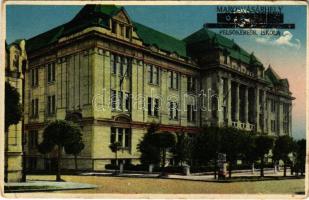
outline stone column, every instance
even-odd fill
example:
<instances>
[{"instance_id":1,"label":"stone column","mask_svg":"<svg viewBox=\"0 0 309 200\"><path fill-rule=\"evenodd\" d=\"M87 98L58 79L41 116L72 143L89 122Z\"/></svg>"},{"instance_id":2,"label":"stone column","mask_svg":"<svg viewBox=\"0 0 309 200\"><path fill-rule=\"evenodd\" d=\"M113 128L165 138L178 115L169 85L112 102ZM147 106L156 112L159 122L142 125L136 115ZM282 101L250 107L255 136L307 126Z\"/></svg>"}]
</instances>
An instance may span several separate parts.
<instances>
[{"instance_id":1,"label":"stone column","mask_svg":"<svg viewBox=\"0 0 309 200\"><path fill-rule=\"evenodd\" d=\"M245 124L248 124L248 114L249 108L248 110L249 106L248 108L249 104L248 93L248 88L246 85L245 87L244 99L245 105L244 111L245 115Z\"/></svg>"},{"instance_id":2,"label":"stone column","mask_svg":"<svg viewBox=\"0 0 309 200\"><path fill-rule=\"evenodd\" d=\"M291 104L289 106L289 123L288 121L289 127L289 136L293 137L292 136L292 110L293 106L292 108L292 101Z\"/></svg>"},{"instance_id":3,"label":"stone column","mask_svg":"<svg viewBox=\"0 0 309 200\"><path fill-rule=\"evenodd\" d=\"M231 108L232 104L231 103L232 93L231 86L232 88L231 84L231 80L229 77L227 80L227 85L228 93L226 99L227 112L228 122L228 126L231 126L232 125L231 110L232 112Z\"/></svg>"},{"instance_id":4,"label":"stone column","mask_svg":"<svg viewBox=\"0 0 309 200\"><path fill-rule=\"evenodd\" d=\"M263 115L263 129L260 131L265 132L267 124L266 126L266 122L267 123L266 119L268 115L267 116L266 108L267 104L266 99L266 93L263 89L262 93L263 95L262 103Z\"/></svg>"},{"instance_id":5,"label":"stone column","mask_svg":"<svg viewBox=\"0 0 309 200\"><path fill-rule=\"evenodd\" d=\"M240 84L236 83L236 110L235 108L236 112L236 117L235 121L237 122L237 126L238 126L239 120L239 85Z\"/></svg>"},{"instance_id":6,"label":"stone column","mask_svg":"<svg viewBox=\"0 0 309 200\"><path fill-rule=\"evenodd\" d=\"M255 108L254 106L255 110L254 108L255 118L255 130L260 132L260 123L259 125L260 119L260 106L259 97L260 93L259 88L258 86L255 90Z\"/></svg>"},{"instance_id":7,"label":"stone column","mask_svg":"<svg viewBox=\"0 0 309 200\"><path fill-rule=\"evenodd\" d=\"M218 106L217 111L218 121L218 125L221 126L222 126L224 122L223 107L223 102L224 104L223 100L224 96L223 91L223 80L219 75L217 83L217 96Z\"/></svg>"}]
</instances>

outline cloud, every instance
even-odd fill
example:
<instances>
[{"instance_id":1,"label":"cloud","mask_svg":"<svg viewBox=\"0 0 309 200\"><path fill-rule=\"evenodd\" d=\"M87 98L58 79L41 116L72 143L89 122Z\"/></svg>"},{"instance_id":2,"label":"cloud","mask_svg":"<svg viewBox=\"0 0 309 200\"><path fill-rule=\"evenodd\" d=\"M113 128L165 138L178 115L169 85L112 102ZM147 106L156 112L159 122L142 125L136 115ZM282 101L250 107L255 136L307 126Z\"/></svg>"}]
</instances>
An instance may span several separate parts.
<instances>
[{"instance_id":1,"label":"cloud","mask_svg":"<svg viewBox=\"0 0 309 200\"><path fill-rule=\"evenodd\" d=\"M266 44L276 46L290 47L298 49L300 49L301 45L300 40L298 39L294 39L293 41L293 35L292 33L288 31L284 31L282 35L278 38L276 39L272 39L272 38L268 36L264 37L258 37L256 38L256 42L262 44Z\"/></svg>"}]
</instances>

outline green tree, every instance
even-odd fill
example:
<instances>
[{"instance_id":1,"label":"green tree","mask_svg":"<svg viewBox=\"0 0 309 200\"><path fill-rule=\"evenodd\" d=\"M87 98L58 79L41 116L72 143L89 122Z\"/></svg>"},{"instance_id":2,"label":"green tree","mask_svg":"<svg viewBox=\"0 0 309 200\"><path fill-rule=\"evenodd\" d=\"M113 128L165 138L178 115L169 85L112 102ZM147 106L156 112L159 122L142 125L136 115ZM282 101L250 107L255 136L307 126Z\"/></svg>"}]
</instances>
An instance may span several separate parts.
<instances>
[{"instance_id":1,"label":"green tree","mask_svg":"<svg viewBox=\"0 0 309 200\"><path fill-rule=\"evenodd\" d=\"M65 150L70 149L66 146L83 143L82 142L82 136L81 131L78 125L64 120L57 120L48 124L43 133L43 139L42 143L39 144L39 146L38 150L43 154L49 153L53 150L57 150L57 172L56 179L57 181L61 181L61 161L63 148Z\"/></svg>"},{"instance_id":2,"label":"green tree","mask_svg":"<svg viewBox=\"0 0 309 200\"><path fill-rule=\"evenodd\" d=\"M122 149L122 145L118 140L117 142L111 143L109 146L109 147L111 150L111 151L115 153L115 160L117 164L118 162L118 155L117 157L118 151L120 151ZM117 171L117 169L115 169L115 174Z\"/></svg>"},{"instance_id":3,"label":"green tree","mask_svg":"<svg viewBox=\"0 0 309 200\"><path fill-rule=\"evenodd\" d=\"M183 163L188 163L191 157L191 152L192 146L191 148L192 141L185 133L181 132L177 133L176 132L177 141L172 151L173 153L173 157L176 163L176 165L183 165Z\"/></svg>"},{"instance_id":4,"label":"green tree","mask_svg":"<svg viewBox=\"0 0 309 200\"><path fill-rule=\"evenodd\" d=\"M274 141L273 137L264 135L260 135L255 138L256 151L257 155L260 160L261 164L260 175L262 177L264 177L264 163L265 155L269 153L270 149L272 149Z\"/></svg>"},{"instance_id":5,"label":"green tree","mask_svg":"<svg viewBox=\"0 0 309 200\"><path fill-rule=\"evenodd\" d=\"M217 127L211 126L207 126L209 127L203 127L202 131L195 136L197 137L194 137L194 141L192 146L193 150L192 149L193 153L194 160L196 160L197 161L199 165L205 165L209 163L211 161L213 161L214 171L214 177L216 180L217 176L217 172L218 168L217 164L218 160L218 154L221 148L222 129Z\"/></svg>"},{"instance_id":6,"label":"green tree","mask_svg":"<svg viewBox=\"0 0 309 200\"><path fill-rule=\"evenodd\" d=\"M231 178L232 172L233 167L237 161L238 158L240 154L241 141L241 137L242 135L239 130L238 130L234 128L222 128L221 147L221 153L226 153L226 157L229 167L228 166L229 172L229 178Z\"/></svg>"},{"instance_id":7,"label":"green tree","mask_svg":"<svg viewBox=\"0 0 309 200\"><path fill-rule=\"evenodd\" d=\"M156 133L159 129L159 125L157 124L152 123L148 128L146 133L144 135L137 146L138 151L141 153L141 162L143 165L156 164L156 165L160 163L160 149L156 146L155 146L153 141L152 139L152 135Z\"/></svg>"},{"instance_id":8,"label":"green tree","mask_svg":"<svg viewBox=\"0 0 309 200\"><path fill-rule=\"evenodd\" d=\"M77 161L77 155L83 150L85 146L84 143L80 142L81 143L73 143L65 146L65 152L68 154L72 154L74 156L75 166L75 170L78 170Z\"/></svg>"},{"instance_id":9,"label":"green tree","mask_svg":"<svg viewBox=\"0 0 309 200\"><path fill-rule=\"evenodd\" d=\"M284 136L278 136L275 141L275 143L273 149L273 159L276 161L282 160L284 164L284 178L286 175L287 163L290 161L289 154L292 153L292 152L294 148L294 143L292 137L291 137L287 135L282 135Z\"/></svg>"},{"instance_id":10,"label":"green tree","mask_svg":"<svg viewBox=\"0 0 309 200\"><path fill-rule=\"evenodd\" d=\"M162 169L164 169L166 161L166 152L174 147L176 143L176 139L175 134L170 133L170 132L165 131L163 132L158 132L154 134L153 133L151 137L154 145L155 146L160 149L160 155L161 165Z\"/></svg>"},{"instance_id":11,"label":"green tree","mask_svg":"<svg viewBox=\"0 0 309 200\"><path fill-rule=\"evenodd\" d=\"M21 119L22 111L22 107L20 103L20 96L16 89L17 88L12 87L8 82L5 82L5 151L8 151L8 130L10 125L17 124ZM9 157L5 156L5 170L4 181L7 182L8 178L8 158Z\"/></svg>"},{"instance_id":12,"label":"green tree","mask_svg":"<svg viewBox=\"0 0 309 200\"><path fill-rule=\"evenodd\" d=\"M301 140L296 141L296 146L294 151L296 159L296 172L298 176L298 174L299 170L302 176L305 171L306 157L306 141L305 139L301 139Z\"/></svg>"},{"instance_id":13,"label":"green tree","mask_svg":"<svg viewBox=\"0 0 309 200\"><path fill-rule=\"evenodd\" d=\"M257 153L255 141L256 137L256 133L255 132L251 132L243 131L240 133L242 134L241 141L240 152L242 156L242 160L243 160L252 165L252 169L253 171L255 161L256 161L259 159Z\"/></svg>"},{"instance_id":14,"label":"green tree","mask_svg":"<svg viewBox=\"0 0 309 200\"><path fill-rule=\"evenodd\" d=\"M22 111L22 107L20 103L20 96L16 89L17 88L12 87L8 82L5 82L5 132L7 132L10 125L17 124L21 119Z\"/></svg>"}]
</instances>

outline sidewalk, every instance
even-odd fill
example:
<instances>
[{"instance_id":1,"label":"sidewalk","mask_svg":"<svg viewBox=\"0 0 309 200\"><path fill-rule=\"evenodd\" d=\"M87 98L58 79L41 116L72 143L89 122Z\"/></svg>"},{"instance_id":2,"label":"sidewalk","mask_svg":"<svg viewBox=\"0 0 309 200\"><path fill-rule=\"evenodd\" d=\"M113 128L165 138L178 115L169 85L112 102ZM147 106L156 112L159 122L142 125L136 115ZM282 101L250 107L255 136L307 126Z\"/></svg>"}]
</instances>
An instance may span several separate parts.
<instances>
[{"instance_id":1,"label":"sidewalk","mask_svg":"<svg viewBox=\"0 0 309 200\"><path fill-rule=\"evenodd\" d=\"M201 173L191 173L190 175L174 174L170 174L166 177L159 177L160 172L154 173L141 172L137 172L123 171L125 172L115 175L114 172L94 172L82 173L79 175L84 176L99 176L120 177L142 178L158 178L175 179L186 180L199 181L203 181L218 182L218 180L214 179L214 177L213 172ZM249 181L250 180L254 180L256 177L257 181L260 177L260 172L257 168L253 174L251 170L236 170L232 172L232 178L237 179L237 178L245 180L247 177ZM275 174L273 169L269 168L268 169L264 169L264 172L265 180L270 179L283 178L283 171L281 170L276 173ZM295 177L290 175L290 170L287 171L287 177L285 178L290 178ZM231 180L227 179L225 181L229 182Z\"/></svg>"},{"instance_id":2,"label":"sidewalk","mask_svg":"<svg viewBox=\"0 0 309 200\"><path fill-rule=\"evenodd\" d=\"M90 184L71 182L66 182L46 181L26 181L28 182L9 183L5 183L5 193L28 192L52 191L63 190L88 189L92 189L97 187L96 185Z\"/></svg>"}]
</instances>

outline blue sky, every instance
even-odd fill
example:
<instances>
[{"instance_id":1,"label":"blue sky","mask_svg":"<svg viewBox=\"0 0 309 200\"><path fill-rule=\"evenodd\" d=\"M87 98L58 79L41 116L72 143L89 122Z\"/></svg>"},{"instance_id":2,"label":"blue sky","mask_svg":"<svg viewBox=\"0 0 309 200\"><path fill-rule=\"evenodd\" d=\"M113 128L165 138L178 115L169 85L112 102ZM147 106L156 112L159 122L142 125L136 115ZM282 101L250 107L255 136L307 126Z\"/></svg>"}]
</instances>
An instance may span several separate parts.
<instances>
[{"instance_id":1,"label":"blue sky","mask_svg":"<svg viewBox=\"0 0 309 200\"><path fill-rule=\"evenodd\" d=\"M288 78L290 83L290 88L296 98L294 102L293 115L293 135L297 138L305 137L305 82L306 78L305 74L306 52L307 54L306 43L306 6L283 6L284 23L294 23L296 27L294 30L280 30L283 36L227 36L233 39L245 49L250 52L254 51L254 54L263 62L265 67L270 64L278 73L283 78ZM131 19L180 39L181 39L200 29L206 22L216 22L216 6L200 6L125 6L126 9ZM7 42L10 43L17 39L23 38L27 39L64 23L72 19L82 7L80 6L43 6L9 5L7 8Z\"/></svg>"}]
</instances>

